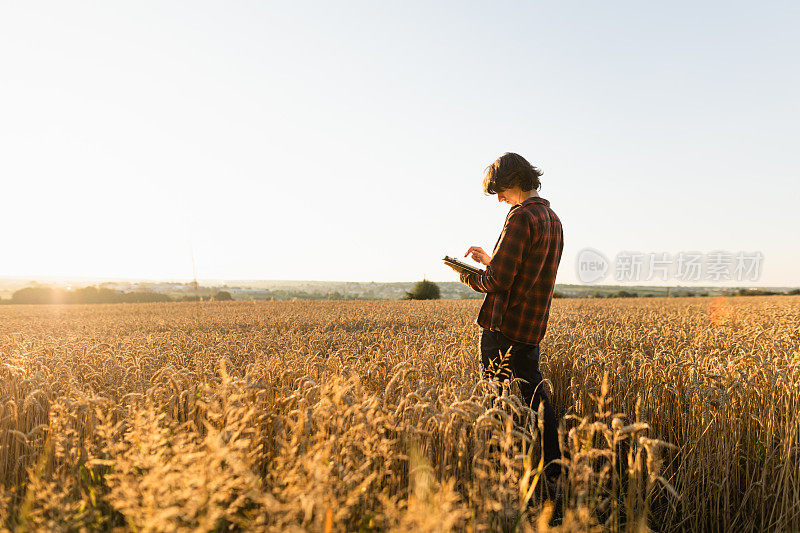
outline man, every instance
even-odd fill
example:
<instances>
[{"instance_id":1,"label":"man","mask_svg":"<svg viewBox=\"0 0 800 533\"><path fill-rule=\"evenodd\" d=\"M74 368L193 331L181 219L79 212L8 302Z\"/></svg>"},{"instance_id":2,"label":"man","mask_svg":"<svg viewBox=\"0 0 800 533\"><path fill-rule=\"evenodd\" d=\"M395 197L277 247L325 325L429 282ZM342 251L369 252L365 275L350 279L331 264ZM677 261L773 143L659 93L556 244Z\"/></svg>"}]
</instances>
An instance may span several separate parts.
<instances>
[{"instance_id":1,"label":"man","mask_svg":"<svg viewBox=\"0 0 800 533\"><path fill-rule=\"evenodd\" d=\"M487 168L483 183L484 193L498 195L498 201L512 205L491 256L480 247L471 246L465 255L487 267L479 274L461 273L461 281L475 290L486 294L476 322L480 327L480 350L485 376L507 380L511 375L522 380L519 384L524 401L536 412L543 403L544 421L543 449L547 475L552 478L560 473L560 465L551 462L561 458L558 441L556 416L546 391L539 368L539 343L545 334L557 271L563 248L563 235L560 220L549 206L549 202L538 195L542 172L517 153L505 153Z\"/></svg>"}]
</instances>

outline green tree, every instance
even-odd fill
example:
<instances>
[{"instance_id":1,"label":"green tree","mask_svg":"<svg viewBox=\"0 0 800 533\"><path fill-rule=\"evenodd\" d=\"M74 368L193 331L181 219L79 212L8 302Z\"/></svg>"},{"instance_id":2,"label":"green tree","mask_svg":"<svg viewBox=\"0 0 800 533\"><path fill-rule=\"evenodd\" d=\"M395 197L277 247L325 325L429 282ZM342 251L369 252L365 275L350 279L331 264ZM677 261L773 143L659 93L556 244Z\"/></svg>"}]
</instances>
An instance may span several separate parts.
<instances>
[{"instance_id":1,"label":"green tree","mask_svg":"<svg viewBox=\"0 0 800 533\"><path fill-rule=\"evenodd\" d=\"M227 291L219 291L214 295L213 300L216 301L233 301L233 298L231 293Z\"/></svg>"},{"instance_id":2,"label":"green tree","mask_svg":"<svg viewBox=\"0 0 800 533\"><path fill-rule=\"evenodd\" d=\"M413 300L418 300L439 299L441 296L440 289L437 284L424 279L416 283L410 292L406 292L406 295L404 299Z\"/></svg>"},{"instance_id":3,"label":"green tree","mask_svg":"<svg viewBox=\"0 0 800 533\"><path fill-rule=\"evenodd\" d=\"M11 299L12 303L17 304L45 304L54 303L56 299L56 293L52 288L42 287L25 287L14 292Z\"/></svg>"},{"instance_id":4,"label":"green tree","mask_svg":"<svg viewBox=\"0 0 800 533\"><path fill-rule=\"evenodd\" d=\"M638 295L636 292L632 292L624 290L620 290L615 293L614 297L621 298L631 298L638 297Z\"/></svg>"}]
</instances>

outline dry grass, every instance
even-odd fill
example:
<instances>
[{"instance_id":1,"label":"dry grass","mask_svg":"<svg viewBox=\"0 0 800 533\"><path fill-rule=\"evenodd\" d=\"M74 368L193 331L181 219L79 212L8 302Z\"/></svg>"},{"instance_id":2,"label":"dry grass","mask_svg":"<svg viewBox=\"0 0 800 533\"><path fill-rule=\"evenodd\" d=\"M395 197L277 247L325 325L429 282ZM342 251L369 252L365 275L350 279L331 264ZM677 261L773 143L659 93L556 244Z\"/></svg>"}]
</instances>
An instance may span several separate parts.
<instances>
[{"instance_id":1,"label":"dry grass","mask_svg":"<svg viewBox=\"0 0 800 533\"><path fill-rule=\"evenodd\" d=\"M273 530L529 530L546 528L552 507L543 500L537 418L507 390L480 379L475 318L479 302L210 303L0 308L0 529ZM654 528L660 530L800 530L799 390L800 298L772 297L721 300L555 301L543 354L543 373L552 380L556 407L565 414L562 444L570 453L562 530Z\"/></svg>"}]
</instances>

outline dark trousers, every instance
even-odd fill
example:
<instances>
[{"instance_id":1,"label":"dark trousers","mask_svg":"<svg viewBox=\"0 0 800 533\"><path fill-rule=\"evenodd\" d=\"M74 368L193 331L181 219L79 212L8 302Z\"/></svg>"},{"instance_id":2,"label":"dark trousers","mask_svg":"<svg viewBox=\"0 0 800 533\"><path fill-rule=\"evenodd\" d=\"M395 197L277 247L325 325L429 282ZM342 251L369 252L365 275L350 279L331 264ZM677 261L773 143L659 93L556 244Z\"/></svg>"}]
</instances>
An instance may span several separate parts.
<instances>
[{"instance_id":1,"label":"dark trousers","mask_svg":"<svg viewBox=\"0 0 800 533\"><path fill-rule=\"evenodd\" d=\"M534 412L538 412L540 402L544 406L544 435L541 436L545 463L550 465L545 469L548 476L557 475L561 469L559 465L548 463L561 458L557 429L558 424L553 407L545 390L546 384L542 383L543 378L539 368L539 345L530 345L512 341L500 333L481 328L480 347L484 375L488 379L497 379L502 382L512 377L519 378L518 384L524 401Z\"/></svg>"}]
</instances>

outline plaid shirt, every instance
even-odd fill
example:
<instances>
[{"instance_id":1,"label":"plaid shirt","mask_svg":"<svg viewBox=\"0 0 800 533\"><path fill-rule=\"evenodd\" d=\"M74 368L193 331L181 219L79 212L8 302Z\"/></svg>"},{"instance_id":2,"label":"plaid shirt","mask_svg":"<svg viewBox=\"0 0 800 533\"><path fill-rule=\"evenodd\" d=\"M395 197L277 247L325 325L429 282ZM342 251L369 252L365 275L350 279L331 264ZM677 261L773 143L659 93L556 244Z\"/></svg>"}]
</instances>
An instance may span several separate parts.
<instances>
[{"instance_id":1,"label":"plaid shirt","mask_svg":"<svg viewBox=\"0 0 800 533\"><path fill-rule=\"evenodd\" d=\"M462 274L460 280L476 291L486 293L477 321L478 325L489 330L498 331L513 341L534 345L539 343L545 334L554 287L556 274L563 248L563 234L560 220L550 207L548 201L539 197L533 197L511 207L487 268L480 274Z\"/></svg>"}]
</instances>

